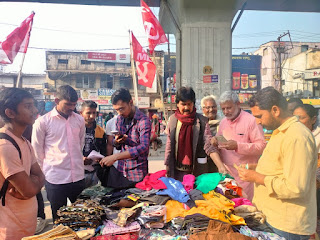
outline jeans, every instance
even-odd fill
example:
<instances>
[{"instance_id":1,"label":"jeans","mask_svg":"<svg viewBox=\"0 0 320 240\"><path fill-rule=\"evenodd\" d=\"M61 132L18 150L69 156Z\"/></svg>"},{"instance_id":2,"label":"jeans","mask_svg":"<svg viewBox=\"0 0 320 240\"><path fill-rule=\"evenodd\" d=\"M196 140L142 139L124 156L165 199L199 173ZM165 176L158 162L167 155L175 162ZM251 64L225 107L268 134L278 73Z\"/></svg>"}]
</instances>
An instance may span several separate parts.
<instances>
[{"instance_id":1,"label":"jeans","mask_svg":"<svg viewBox=\"0 0 320 240\"><path fill-rule=\"evenodd\" d=\"M267 223L268 226L272 229L274 233L280 236L285 238L287 240L309 240L310 236L311 235L301 235L285 232L280 230L273 227L269 224Z\"/></svg>"},{"instance_id":2,"label":"jeans","mask_svg":"<svg viewBox=\"0 0 320 240\"><path fill-rule=\"evenodd\" d=\"M85 188L87 188L95 185L98 184L99 180L97 176L95 171L91 171L93 172L85 172Z\"/></svg>"},{"instance_id":3,"label":"jeans","mask_svg":"<svg viewBox=\"0 0 320 240\"><path fill-rule=\"evenodd\" d=\"M58 211L60 207L68 205L67 204L67 198L70 198L69 199L72 203L75 202L78 196L83 190L85 187L85 181L84 179L77 182L70 183L64 184L52 184L46 181L45 182L45 186L47 194L47 197L50 202L51 207L52 211L53 221L58 218L57 213L57 209Z\"/></svg>"},{"instance_id":4,"label":"jeans","mask_svg":"<svg viewBox=\"0 0 320 240\"><path fill-rule=\"evenodd\" d=\"M41 217L43 219L47 218L45 217L44 206L44 202L43 197L41 191L36 195L37 199L38 207L38 212L37 217Z\"/></svg>"}]
</instances>

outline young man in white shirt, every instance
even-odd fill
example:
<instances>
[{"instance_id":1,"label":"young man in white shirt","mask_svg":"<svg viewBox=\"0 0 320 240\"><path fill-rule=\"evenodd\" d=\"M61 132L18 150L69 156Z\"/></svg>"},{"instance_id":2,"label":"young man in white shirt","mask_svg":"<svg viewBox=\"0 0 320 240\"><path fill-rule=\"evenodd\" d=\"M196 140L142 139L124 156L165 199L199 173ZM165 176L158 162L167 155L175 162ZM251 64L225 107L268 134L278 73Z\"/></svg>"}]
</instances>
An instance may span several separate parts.
<instances>
[{"instance_id":1,"label":"young man in white shirt","mask_svg":"<svg viewBox=\"0 0 320 240\"><path fill-rule=\"evenodd\" d=\"M36 156L46 178L45 185L48 199L51 205L53 219L57 219L57 210L61 207L67 204L67 197L73 203L85 187L83 155L82 152L84 144L85 130L84 118L74 112L78 98L76 91L70 85L65 85L58 88L55 101L56 107L51 111L37 119L33 127L32 138L32 146L34 147Z\"/></svg>"}]
</instances>

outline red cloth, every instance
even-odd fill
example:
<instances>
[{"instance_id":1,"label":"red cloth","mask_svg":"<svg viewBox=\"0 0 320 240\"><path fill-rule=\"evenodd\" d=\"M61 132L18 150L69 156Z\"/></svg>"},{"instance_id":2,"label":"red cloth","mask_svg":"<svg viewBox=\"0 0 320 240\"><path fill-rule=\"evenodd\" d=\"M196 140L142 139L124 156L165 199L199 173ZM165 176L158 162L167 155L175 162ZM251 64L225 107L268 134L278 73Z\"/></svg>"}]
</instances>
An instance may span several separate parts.
<instances>
[{"instance_id":1,"label":"red cloth","mask_svg":"<svg viewBox=\"0 0 320 240\"><path fill-rule=\"evenodd\" d=\"M150 54L152 55L155 47L159 44L167 43L168 41L163 29L158 20L148 6L143 0L141 0L142 15L143 23L146 32L148 36Z\"/></svg>"},{"instance_id":2,"label":"red cloth","mask_svg":"<svg viewBox=\"0 0 320 240\"><path fill-rule=\"evenodd\" d=\"M131 39L132 43L133 57L135 61L138 78L138 84L151 88L156 75L156 67L146 52L142 47L135 37L131 31Z\"/></svg>"},{"instance_id":3,"label":"red cloth","mask_svg":"<svg viewBox=\"0 0 320 240\"><path fill-rule=\"evenodd\" d=\"M152 188L157 189L164 189L168 188L166 186L159 178L167 176L166 175L166 170L162 170L155 173L151 173L146 175L142 182L137 183L135 186L137 188L148 191L152 189Z\"/></svg>"},{"instance_id":4,"label":"red cloth","mask_svg":"<svg viewBox=\"0 0 320 240\"><path fill-rule=\"evenodd\" d=\"M178 147L178 154L177 159L180 164L189 166L192 165L193 147L192 140L193 142L193 126L195 118L196 113L196 109L194 108L193 112L187 115L184 115L180 113L179 109L178 108L175 112L175 116L182 124L179 134Z\"/></svg>"},{"instance_id":5,"label":"red cloth","mask_svg":"<svg viewBox=\"0 0 320 240\"><path fill-rule=\"evenodd\" d=\"M238 186L235 186L230 183L229 183L225 185L225 187L234 191L241 197L242 197L242 188Z\"/></svg>"},{"instance_id":6,"label":"red cloth","mask_svg":"<svg viewBox=\"0 0 320 240\"><path fill-rule=\"evenodd\" d=\"M30 16L23 21L20 26L16 28L13 32L8 35L5 41L1 42L0 43L0 63L5 64L12 64L18 52L26 53L28 47L30 35L31 27L32 29L33 18L35 14L34 11Z\"/></svg>"}]
</instances>

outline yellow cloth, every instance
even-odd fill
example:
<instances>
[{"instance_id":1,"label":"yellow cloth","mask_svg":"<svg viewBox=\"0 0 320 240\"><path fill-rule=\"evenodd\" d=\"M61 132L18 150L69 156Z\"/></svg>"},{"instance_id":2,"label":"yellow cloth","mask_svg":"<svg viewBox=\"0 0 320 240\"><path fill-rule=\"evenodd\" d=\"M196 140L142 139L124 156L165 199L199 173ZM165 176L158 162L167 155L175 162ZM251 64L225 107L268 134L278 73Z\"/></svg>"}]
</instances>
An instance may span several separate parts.
<instances>
[{"instance_id":1,"label":"yellow cloth","mask_svg":"<svg viewBox=\"0 0 320 240\"><path fill-rule=\"evenodd\" d=\"M294 234L305 235L310 235L314 233L316 229L316 177L317 155L316 147L314 138L311 133L302 123L298 122L297 117L292 117L283 123L279 128L275 130L257 165L256 171L266 176L264 180L264 185L255 184L253 203L257 206L258 210L262 211L266 216L267 222L272 226L280 230Z\"/></svg>"},{"instance_id":2,"label":"yellow cloth","mask_svg":"<svg viewBox=\"0 0 320 240\"><path fill-rule=\"evenodd\" d=\"M233 207L234 203L222 195L213 191L212 191L204 196L207 200L196 200L195 202L197 207L194 207L189 210L184 209L183 204L179 202L174 200L170 200L166 203L167 213L167 217L166 221L168 222L172 220L173 218L178 217L184 217L188 215L192 215L198 213L213 219L219 220L234 225L245 225L245 222L243 218L232 214Z\"/></svg>"}]
</instances>

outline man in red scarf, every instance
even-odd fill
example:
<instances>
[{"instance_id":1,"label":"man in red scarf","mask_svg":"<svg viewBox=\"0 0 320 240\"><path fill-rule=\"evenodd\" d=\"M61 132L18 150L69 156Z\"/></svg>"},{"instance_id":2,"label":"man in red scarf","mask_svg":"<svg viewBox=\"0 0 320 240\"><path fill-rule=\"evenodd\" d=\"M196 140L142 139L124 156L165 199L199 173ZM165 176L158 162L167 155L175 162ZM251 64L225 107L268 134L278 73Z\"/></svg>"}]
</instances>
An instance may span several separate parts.
<instances>
[{"instance_id":1,"label":"man in red scarf","mask_svg":"<svg viewBox=\"0 0 320 240\"><path fill-rule=\"evenodd\" d=\"M196 113L195 104L195 91L190 87L182 87L177 91L176 98L177 108L176 113L170 116L168 126L166 130L167 132L167 141L165 155L165 163L167 171L167 176L182 181L185 174L192 174L196 176L209 172L208 171L207 155L211 157L217 166L220 172L225 172L226 170L220 159L217 148L211 145L210 142L211 134L207 118L200 114Z\"/></svg>"}]
</instances>

